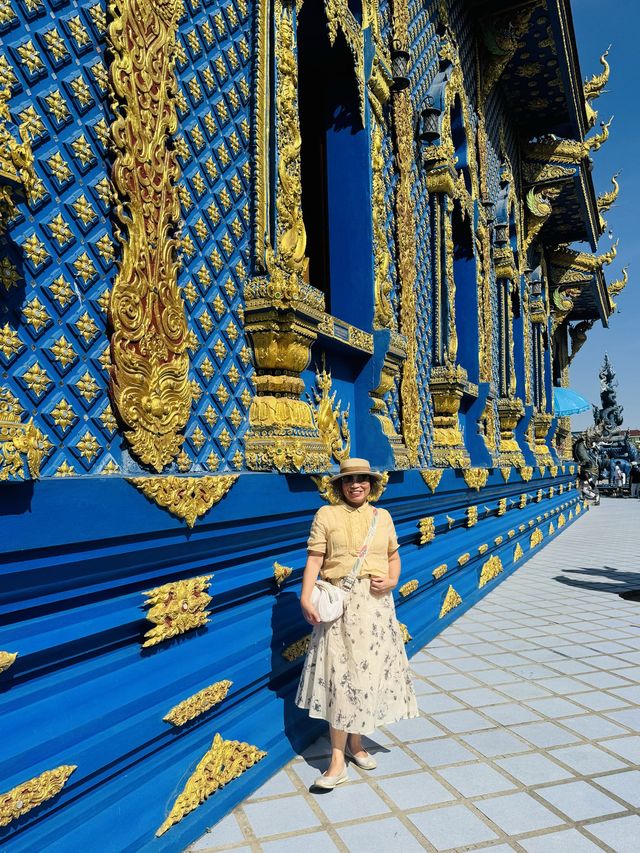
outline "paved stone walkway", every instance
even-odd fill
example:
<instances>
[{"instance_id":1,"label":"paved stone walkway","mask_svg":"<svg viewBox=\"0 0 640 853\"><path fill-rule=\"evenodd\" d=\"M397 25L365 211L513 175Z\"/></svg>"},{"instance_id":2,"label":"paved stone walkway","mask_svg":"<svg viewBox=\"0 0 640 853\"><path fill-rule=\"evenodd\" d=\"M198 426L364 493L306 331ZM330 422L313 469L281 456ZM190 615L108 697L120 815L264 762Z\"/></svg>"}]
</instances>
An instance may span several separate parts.
<instances>
[{"instance_id":1,"label":"paved stone walkway","mask_svg":"<svg viewBox=\"0 0 640 853\"><path fill-rule=\"evenodd\" d=\"M329 793L309 793L308 785L326 766L327 740L323 737L189 848L191 852L232 850L244 853L326 853L330 851L460 851L473 850L578 853L597 850L639 853L640 845L640 602L619 598L619 592L640 588L640 501L608 499L580 519L411 659L422 717L391 726L373 736L369 748L378 755L379 769L369 773L350 766L351 782Z\"/></svg>"}]
</instances>

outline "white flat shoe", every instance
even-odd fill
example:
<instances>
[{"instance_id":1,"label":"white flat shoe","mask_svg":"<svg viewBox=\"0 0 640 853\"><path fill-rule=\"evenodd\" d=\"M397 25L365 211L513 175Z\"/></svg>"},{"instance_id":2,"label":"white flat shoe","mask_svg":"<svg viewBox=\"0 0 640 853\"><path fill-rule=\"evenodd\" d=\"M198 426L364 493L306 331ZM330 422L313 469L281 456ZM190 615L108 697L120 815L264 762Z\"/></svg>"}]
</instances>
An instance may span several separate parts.
<instances>
[{"instance_id":1,"label":"white flat shoe","mask_svg":"<svg viewBox=\"0 0 640 853\"><path fill-rule=\"evenodd\" d=\"M377 768L377 763L374 757L369 754L364 757L356 757L348 748L345 752L346 756L356 764L359 768L367 770L372 770Z\"/></svg>"},{"instance_id":2,"label":"white flat shoe","mask_svg":"<svg viewBox=\"0 0 640 853\"><path fill-rule=\"evenodd\" d=\"M346 765L341 774L334 776L328 776L323 774L316 779L313 784L313 787L330 790L343 783L349 780L346 767Z\"/></svg>"}]
</instances>

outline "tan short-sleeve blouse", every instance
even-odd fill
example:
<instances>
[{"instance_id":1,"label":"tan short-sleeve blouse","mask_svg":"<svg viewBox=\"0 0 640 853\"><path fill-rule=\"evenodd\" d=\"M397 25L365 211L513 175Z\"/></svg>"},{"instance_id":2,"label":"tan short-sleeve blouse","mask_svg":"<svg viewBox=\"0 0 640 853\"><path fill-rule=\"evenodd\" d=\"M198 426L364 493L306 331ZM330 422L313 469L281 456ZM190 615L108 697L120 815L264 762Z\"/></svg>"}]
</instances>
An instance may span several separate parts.
<instances>
[{"instance_id":1,"label":"tan short-sleeve blouse","mask_svg":"<svg viewBox=\"0 0 640 853\"><path fill-rule=\"evenodd\" d=\"M373 507L367 503L357 508L341 503L336 505L323 506L316 514L313 520L307 546L309 551L326 555L321 570L321 578L329 580L341 578L349 574L357 557L358 552L364 544L373 517ZM398 549L397 536L391 516L387 510L378 507L378 521L374 537L369 547L368 552L360 571L360 576L388 576L388 557Z\"/></svg>"}]
</instances>

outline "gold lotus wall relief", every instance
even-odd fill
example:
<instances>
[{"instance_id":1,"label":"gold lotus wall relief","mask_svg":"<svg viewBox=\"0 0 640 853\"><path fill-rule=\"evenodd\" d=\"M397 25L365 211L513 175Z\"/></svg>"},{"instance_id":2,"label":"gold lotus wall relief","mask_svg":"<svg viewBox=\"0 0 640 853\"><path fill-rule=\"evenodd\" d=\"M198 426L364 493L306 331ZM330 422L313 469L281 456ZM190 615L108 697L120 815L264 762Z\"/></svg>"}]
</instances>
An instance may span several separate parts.
<instances>
[{"instance_id":1,"label":"gold lotus wall relief","mask_svg":"<svg viewBox=\"0 0 640 853\"><path fill-rule=\"evenodd\" d=\"M268 754L247 743L236 741L225 740L217 733L211 747L202 758L172 807L167 817L156 832L156 836L161 836L218 790L241 775Z\"/></svg>"},{"instance_id":2,"label":"gold lotus wall relief","mask_svg":"<svg viewBox=\"0 0 640 853\"><path fill-rule=\"evenodd\" d=\"M148 498L177 517L184 520L191 529L197 520L205 514L226 495L237 480L239 475L233 475L208 475L197 477L170 476L156 477L135 477L127 479Z\"/></svg>"},{"instance_id":3,"label":"gold lotus wall relief","mask_svg":"<svg viewBox=\"0 0 640 853\"><path fill-rule=\"evenodd\" d=\"M176 234L180 213L176 181L179 175L177 156L169 140L178 127L175 100L175 40L181 4L144 3L134 0L110 0L109 44L113 56L110 73L115 118L111 130L115 154L112 177L119 198L115 212L125 232L120 235L123 256L112 289L109 313L113 330L111 341L111 397L134 455L158 472L179 454L184 438L181 432L189 418L192 392L188 378L187 325L184 306L177 282Z\"/></svg>"},{"instance_id":4,"label":"gold lotus wall relief","mask_svg":"<svg viewBox=\"0 0 640 853\"><path fill-rule=\"evenodd\" d=\"M62 765L52 770L46 771L38 776L18 785L6 793L0 795L0 827L6 826L56 796L62 790L72 773L77 769L77 765Z\"/></svg>"},{"instance_id":5,"label":"gold lotus wall relief","mask_svg":"<svg viewBox=\"0 0 640 853\"><path fill-rule=\"evenodd\" d=\"M180 635L206 624L211 613L206 609L212 599L208 592L211 574L168 583L144 593L147 599L145 605L149 607L146 618L155 626L144 635L143 647L148 647Z\"/></svg>"}]
</instances>

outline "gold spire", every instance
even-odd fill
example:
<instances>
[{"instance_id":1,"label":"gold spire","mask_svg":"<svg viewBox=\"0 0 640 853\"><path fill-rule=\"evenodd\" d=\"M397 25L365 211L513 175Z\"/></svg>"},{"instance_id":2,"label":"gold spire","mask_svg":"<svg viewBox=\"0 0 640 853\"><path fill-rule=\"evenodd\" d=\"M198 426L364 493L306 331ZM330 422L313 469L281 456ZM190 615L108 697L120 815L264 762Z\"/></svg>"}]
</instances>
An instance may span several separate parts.
<instances>
[{"instance_id":1,"label":"gold spire","mask_svg":"<svg viewBox=\"0 0 640 853\"><path fill-rule=\"evenodd\" d=\"M599 74L593 75L590 79L586 80L583 87L588 124L589 127L594 127L598 112L594 110L590 102L598 97L602 92L609 79L610 71L610 67L606 57L607 57L611 46L609 46L605 52L600 58L600 62L603 67L603 71Z\"/></svg>"}]
</instances>

